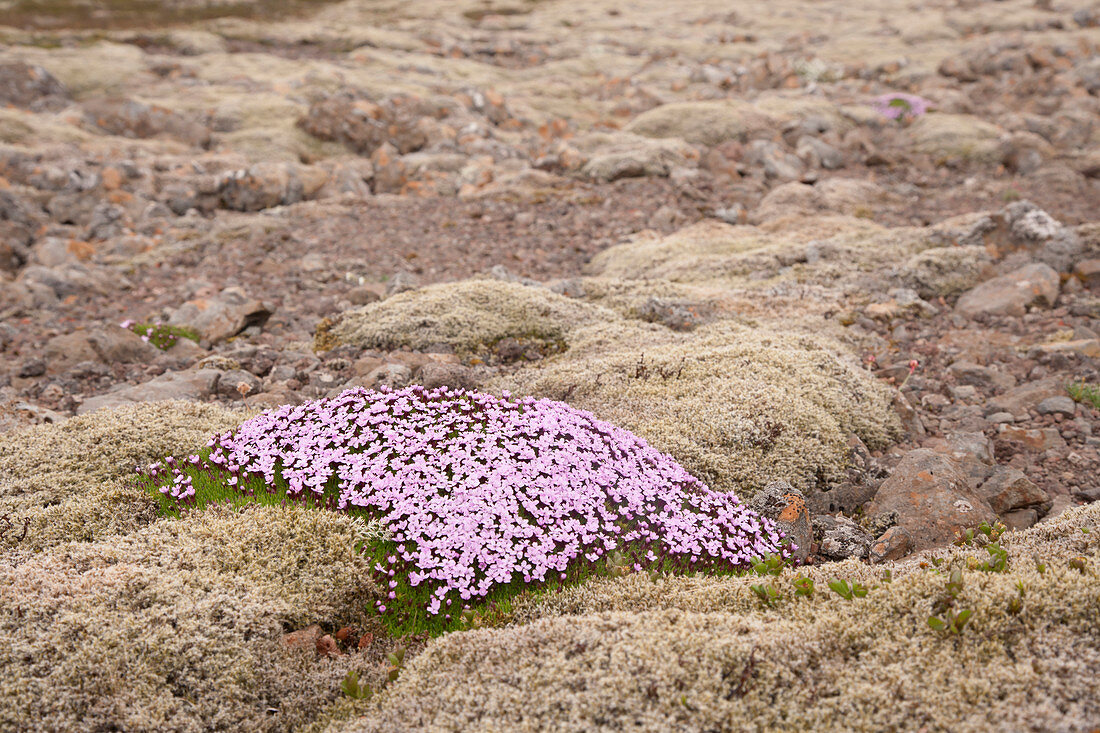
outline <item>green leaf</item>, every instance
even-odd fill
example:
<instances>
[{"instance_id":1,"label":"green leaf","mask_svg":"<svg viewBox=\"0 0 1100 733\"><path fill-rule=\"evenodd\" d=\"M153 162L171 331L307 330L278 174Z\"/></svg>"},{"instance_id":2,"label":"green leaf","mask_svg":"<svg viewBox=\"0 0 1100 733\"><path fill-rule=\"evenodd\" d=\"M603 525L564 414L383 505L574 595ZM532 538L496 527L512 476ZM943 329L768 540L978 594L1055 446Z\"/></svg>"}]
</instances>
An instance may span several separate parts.
<instances>
[{"instance_id":1,"label":"green leaf","mask_svg":"<svg viewBox=\"0 0 1100 733\"><path fill-rule=\"evenodd\" d=\"M954 625L957 631L960 633L972 614L971 610L967 609L959 612L954 619Z\"/></svg>"},{"instance_id":2,"label":"green leaf","mask_svg":"<svg viewBox=\"0 0 1100 733\"><path fill-rule=\"evenodd\" d=\"M943 631L946 627L945 622L941 619L937 617L933 616L928 618L927 622L930 627L935 630L939 631Z\"/></svg>"}]
</instances>

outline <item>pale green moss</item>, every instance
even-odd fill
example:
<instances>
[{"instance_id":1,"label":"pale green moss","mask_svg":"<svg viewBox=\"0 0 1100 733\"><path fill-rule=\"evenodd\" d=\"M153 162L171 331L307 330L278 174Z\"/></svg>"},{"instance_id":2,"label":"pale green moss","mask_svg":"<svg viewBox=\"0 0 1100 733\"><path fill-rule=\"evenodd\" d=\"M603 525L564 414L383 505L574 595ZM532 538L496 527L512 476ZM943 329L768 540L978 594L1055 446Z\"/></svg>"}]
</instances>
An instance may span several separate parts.
<instances>
[{"instance_id":1,"label":"pale green moss","mask_svg":"<svg viewBox=\"0 0 1100 733\"><path fill-rule=\"evenodd\" d=\"M749 495L773 479L785 478L804 490L840 477L846 462L846 435L856 433L869 445L884 446L900 434L889 391L858 366L842 345L826 337L777 328L752 328L725 321L702 327L689 334L676 334L661 326L622 322L578 331L568 352L497 380L492 386L567 401L634 432L673 457L715 489Z\"/></svg>"},{"instance_id":2,"label":"pale green moss","mask_svg":"<svg viewBox=\"0 0 1100 733\"><path fill-rule=\"evenodd\" d=\"M763 608L746 587L759 579L664 579L655 584L642 574L571 591L573 604L547 598L561 610L584 614L545 618L524 626L457 633L433 641L386 693L369 716L332 724L330 733L381 731L400 727L437 730L714 730L952 730L1089 730L1100 715L1100 541L1100 504L1067 513L1061 521L1007 538L1012 561L1006 574L966 571L958 606L974 612L961 637L935 632L927 624L933 602L943 593L946 575L915 568L873 588L866 598L844 601L820 582L812 599L792 599L791 572L772 581L786 597L774 608ZM807 571L822 581L831 575L872 581L882 570L849 562ZM981 550L964 548L947 553L959 563ZM1084 573L1069 566L1069 558L1084 556ZM1039 573L1032 552L1042 553L1047 567Z\"/></svg>"},{"instance_id":3,"label":"pale green moss","mask_svg":"<svg viewBox=\"0 0 1100 733\"><path fill-rule=\"evenodd\" d=\"M216 508L181 520L163 520L130 535L99 542L63 544L36 554L11 551L0 559L0 729L36 731L77 730L284 730L309 721L339 694L339 681L355 659L319 660L314 650L286 651L280 638L284 632L319 623L332 631L346 623L359 623L375 592L368 581L369 567L354 546L362 527L344 515L297 508L254 507L239 514Z\"/></svg>"},{"instance_id":4,"label":"pale green moss","mask_svg":"<svg viewBox=\"0 0 1100 733\"><path fill-rule=\"evenodd\" d=\"M201 448L212 435L237 426L247 414L192 402L165 401L97 411L54 425L46 425L0 436L0 515L7 514L14 527L0 538L0 546L38 549L65 541L97 539L112 533L132 531L156 518L156 503L143 493L126 486L136 467L170 455L186 455ZM18 540L27 519L27 536Z\"/></svg>"},{"instance_id":5,"label":"pale green moss","mask_svg":"<svg viewBox=\"0 0 1100 733\"><path fill-rule=\"evenodd\" d=\"M403 347L426 349L438 344L444 344L465 355L483 353L504 338L514 338L548 353L565 347L570 332L577 327L616 318L610 311L556 294L546 289L487 279L474 279L431 286L403 293L343 314L318 328L316 347L328 349L340 344L387 350Z\"/></svg>"}]
</instances>

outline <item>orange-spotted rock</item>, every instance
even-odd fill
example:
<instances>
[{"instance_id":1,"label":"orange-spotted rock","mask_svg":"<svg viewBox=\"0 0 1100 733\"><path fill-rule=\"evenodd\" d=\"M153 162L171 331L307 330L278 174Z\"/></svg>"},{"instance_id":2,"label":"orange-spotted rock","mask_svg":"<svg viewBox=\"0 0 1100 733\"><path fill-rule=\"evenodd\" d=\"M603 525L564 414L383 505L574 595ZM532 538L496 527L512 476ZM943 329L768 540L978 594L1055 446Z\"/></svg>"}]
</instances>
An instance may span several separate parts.
<instances>
[{"instance_id":1,"label":"orange-spotted rock","mask_svg":"<svg viewBox=\"0 0 1100 733\"><path fill-rule=\"evenodd\" d=\"M945 545L953 539L956 532L977 526L983 522L993 523L997 518L988 502L976 489L974 480L966 468L951 456L928 449L916 449L905 455L892 474L880 487L866 514L871 516L896 511L898 515L898 525L909 533L914 551Z\"/></svg>"},{"instance_id":2,"label":"orange-spotted rock","mask_svg":"<svg viewBox=\"0 0 1100 733\"><path fill-rule=\"evenodd\" d=\"M793 553L794 558L801 561L808 557L813 537L813 532L809 513L804 495L784 480L777 480L770 483L749 502L749 507L762 516L773 519L785 536L791 539L796 547Z\"/></svg>"}]
</instances>

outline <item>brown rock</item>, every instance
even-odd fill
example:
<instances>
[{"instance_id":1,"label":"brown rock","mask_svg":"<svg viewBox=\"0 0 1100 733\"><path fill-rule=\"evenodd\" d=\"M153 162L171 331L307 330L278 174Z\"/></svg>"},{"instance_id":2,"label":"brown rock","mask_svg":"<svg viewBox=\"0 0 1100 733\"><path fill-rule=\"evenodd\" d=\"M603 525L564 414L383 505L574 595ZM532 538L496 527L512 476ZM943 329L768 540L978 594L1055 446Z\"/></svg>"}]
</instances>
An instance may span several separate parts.
<instances>
[{"instance_id":1,"label":"brown rock","mask_svg":"<svg viewBox=\"0 0 1100 733\"><path fill-rule=\"evenodd\" d=\"M323 631L319 625L314 624L305 628L289 633L282 635L282 644L287 648L294 649L316 649L317 645L323 634Z\"/></svg>"},{"instance_id":2,"label":"brown rock","mask_svg":"<svg viewBox=\"0 0 1100 733\"><path fill-rule=\"evenodd\" d=\"M1057 271L1045 264L1029 264L1006 275L988 280L960 296L956 304L956 311L969 318L982 314L1023 316L1031 305L1053 306L1059 292L1060 280Z\"/></svg>"},{"instance_id":3,"label":"brown rock","mask_svg":"<svg viewBox=\"0 0 1100 733\"><path fill-rule=\"evenodd\" d=\"M1093 259L1082 261L1077 263L1074 269L1074 274L1088 287L1092 289L1100 289L1100 259Z\"/></svg>"},{"instance_id":4,"label":"brown rock","mask_svg":"<svg viewBox=\"0 0 1100 733\"><path fill-rule=\"evenodd\" d=\"M1031 508L1009 512L1001 516L1001 521L1007 526L1009 530L1023 530L1035 525L1038 521L1038 510Z\"/></svg>"},{"instance_id":5,"label":"brown rock","mask_svg":"<svg viewBox=\"0 0 1100 733\"><path fill-rule=\"evenodd\" d=\"M325 635L317 639L315 646L318 655L324 657L328 657L343 656L336 641L331 635Z\"/></svg>"},{"instance_id":6,"label":"brown rock","mask_svg":"<svg viewBox=\"0 0 1100 733\"><path fill-rule=\"evenodd\" d=\"M909 532L900 526L895 526L890 528L871 544L868 554L871 563L878 563L896 560L901 558L908 552L912 542Z\"/></svg>"},{"instance_id":7,"label":"brown rock","mask_svg":"<svg viewBox=\"0 0 1100 733\"><path fill-rule=\"evenodd\" d=\"M1053 353L1072 354L1079 354L1079 355L1093 358L1100 357L1100 340L1096 339L1082 339L1072 341L1058 342L1040 345L1036 347L1040 353L1055 354Z\"/></svg>"},{"instance_id":8,"label":"brown rock","mask_svg":"<svg viewBox=\"0 0 1100 733\"><path fill-rule=\"evenodd\" d=\"M237 334L249 326L264 324L273 311L259 300L250 298L239 287L230 287L214 298L195 299L184 304L173 313L169 321L170 325L185 326L195 329L204 338L212 342L228 338Z\"/></svg>"},{"instance_id":9,"label":"brown rock","mask_svg":"<svg viewBox=\"0 0 1100 733\"><path fill-rule=\"evenodd\" d=\"M1067 445L1058 430L1054 428L1040 428L1027 429L1003 424L998 427L998 440L1010 441L1021 444L1028 449L1041 452L1053 448L1063 448Z\"/></svg>"},{"instance_id":10,"label":"brown rock","mask_svg":"<svg viewBox=\"0 0 1100 733\"><path fill-rule=\"evenodd\" d=\"M1006 466L997 466L986 481L979 487L979 492L989 503L994 512L1001 515L1029 506L1043 503L1049 500L1048 494L1032 482L1019 470Z\"/></svg>"},{"instance_id":11,"label":"brown rock","mask_svg":"<svg viewBox=\"0 0 1100 733\"><path fill-rule=\"evenodd\" d=\"M956 532L995 520L996 516L984 498L975 491L966 469L950 456L927 449L916 449L905 455L890 477L882 484L867 511L870 516L896 511L899 517L898 526L910 533L913 550L920 550L944 545L952 540Z\"/></svg>"}]
</instances>

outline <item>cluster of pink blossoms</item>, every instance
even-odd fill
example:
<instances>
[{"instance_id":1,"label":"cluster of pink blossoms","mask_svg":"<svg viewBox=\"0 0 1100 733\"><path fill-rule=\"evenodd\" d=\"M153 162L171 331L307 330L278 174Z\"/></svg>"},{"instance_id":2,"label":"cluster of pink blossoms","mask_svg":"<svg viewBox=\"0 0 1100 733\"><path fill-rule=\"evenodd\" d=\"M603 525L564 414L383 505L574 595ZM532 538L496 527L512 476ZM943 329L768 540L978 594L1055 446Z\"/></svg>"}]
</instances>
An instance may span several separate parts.
<instances>
[{"instance_id":1,"label":"cluster of pink blossoms","mask_svg":"<svg viewBox=\"0 0 1100 733\"><path fill-rule=\"evenodd\" d=\"M266 412L209 441L210 456L150 468L163 493L185 504L195 496L186 468L202 464L225 473L229 485L242 485L257 477L270 488L280 476L292 496L307 492L338 497L334 509L360 508L383 522L395 549L374 566L380 580L387 582L395 599L397 573L404 573L410 588L429 583L428 613L448 612L452 603L486 596L494 587L522 579L526 583L564 576L568 566L582 558L593 563L618 550L635 568L676 566L694 570L738 568L767 553L787 554L775 525L742 505L735 496L711 491L669 457L632 434L561 402L414 386L398 391L349 390L338 396Z\"/></svg>"}]
</instances>

